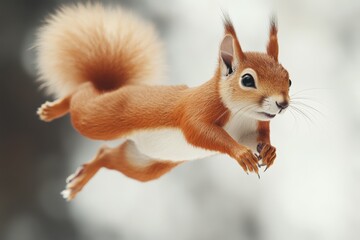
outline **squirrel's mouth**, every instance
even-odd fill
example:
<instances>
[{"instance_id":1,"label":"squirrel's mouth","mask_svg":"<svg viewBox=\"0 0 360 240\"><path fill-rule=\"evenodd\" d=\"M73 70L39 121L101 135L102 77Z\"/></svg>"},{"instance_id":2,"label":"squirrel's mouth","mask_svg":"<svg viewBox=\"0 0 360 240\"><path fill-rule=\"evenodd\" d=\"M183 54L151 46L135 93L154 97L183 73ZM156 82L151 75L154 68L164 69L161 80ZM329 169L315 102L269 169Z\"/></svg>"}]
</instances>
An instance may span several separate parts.
<instances>
[{"instance_id":1,"label":"squirrel's mouth","mask_svg":"<svg viewBox=\"0 0 360 240\"><path fill-rule=\"evenodd\" d=\"M277 115L275 114L271 114L264 112L259 112L259 114L260 114L267 117L268 118L272 119L273 118Z\"/></svg>"}]
</instances>

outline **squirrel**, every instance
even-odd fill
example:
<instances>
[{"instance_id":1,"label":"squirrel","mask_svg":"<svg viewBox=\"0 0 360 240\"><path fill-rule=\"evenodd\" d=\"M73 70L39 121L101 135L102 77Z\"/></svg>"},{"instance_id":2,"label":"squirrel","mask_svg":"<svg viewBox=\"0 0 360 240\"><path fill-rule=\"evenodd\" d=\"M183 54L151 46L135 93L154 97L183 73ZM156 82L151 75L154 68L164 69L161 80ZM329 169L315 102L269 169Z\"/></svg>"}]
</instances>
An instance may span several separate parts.
<instances>
[{"instance_id":1,"label":"squirrel","mask_svg":"<svg viewBox=\"0 0 360 240\"><path fill-rule=\"evenodd\" d=\"M110 9L98 4L77 4L63 7L48 17L45 23L39 30L37 37L37 65L42 86L51 94L56 96L57 100L45 103L36 111L41 120L48 122L70 113L72 126L81 134L90 139L101 140L126 139L120 146L113 148L102 146L93 160L85 164L67 179L66 189L61 193L65 199L72 200L101 167L116 170L131 178L144 182L156 179L165 174L175 167L186 161L203 158L219 153L226 154L237 161L246 173L253 172L259 175L259 168L263 166L270 167L276 158L276 148L270 144L270 120L289 106L289 90L291 83L288 72L278 61L278 51L277 24L275 20L270 20L270 34L266 53L252 52L244 52L241 47L229 15L224 14L224 35L219 47L218 63L213 77L202 85L191 88L185 85L175 86L156 85L154 81L162 78L164 70L163 47L152 25L120 7Z\"/></svg>"}]
</instances>

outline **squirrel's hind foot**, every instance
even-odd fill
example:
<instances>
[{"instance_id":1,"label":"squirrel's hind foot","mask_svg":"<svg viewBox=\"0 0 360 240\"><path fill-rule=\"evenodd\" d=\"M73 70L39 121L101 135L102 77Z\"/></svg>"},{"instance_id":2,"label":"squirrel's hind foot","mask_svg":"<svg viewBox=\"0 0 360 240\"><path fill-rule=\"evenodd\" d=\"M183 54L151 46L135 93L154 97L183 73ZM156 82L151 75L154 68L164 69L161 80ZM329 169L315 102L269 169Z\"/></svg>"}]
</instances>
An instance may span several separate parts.
<instances>
[{"instance_id":1,"label":"squirrel's hind foot","mask_svg":"<svg viewBox=\"0 0 360 240\"><path fill-rule=\"evenodd\" d=\"M82 189L90 179L91 179L98 169L91 169L88 164L83 165L77 169L75 173L70 175L66 180L66 188L61 193L61 194L65 200L70 201L76 197L76 196Z\"/></svg>"},{"instance_id":2,"label":"squirrel's hind foot","mask_svg":"<svg viewBox=\"0 0 360 240\"><path fill-rule=\"evenodd\" d=\"M68 98L64 98L64 99L57 100L53 102L51 102L47 101L40 106L37 111L37 114L42 121L49 122L53 120L61 117L68 113L69 109L69 103Z\"/></svg>"}]
</instances>

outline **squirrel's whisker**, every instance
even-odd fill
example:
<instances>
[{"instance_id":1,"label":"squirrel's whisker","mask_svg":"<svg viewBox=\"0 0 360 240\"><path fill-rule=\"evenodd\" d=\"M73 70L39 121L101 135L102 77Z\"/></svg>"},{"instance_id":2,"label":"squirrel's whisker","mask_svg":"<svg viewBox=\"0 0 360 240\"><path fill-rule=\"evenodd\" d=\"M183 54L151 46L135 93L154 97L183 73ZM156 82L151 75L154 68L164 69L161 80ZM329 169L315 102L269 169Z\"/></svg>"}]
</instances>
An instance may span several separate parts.
<instances>
[{"instance_id":1,"label":"squirrel's whisker","mask_svg":"<svg viewBox=\"0 0 360 240\"><path fill-rule=\"evenodd\" d=\"M302 116L306 118L304 119L307 119L311 122L309 123L315 124L313 120L308 116L309 115L304 112L304 111L297 107L292 105L290 105L292 109L293 109Z\"/></svg>"}]
</instances>

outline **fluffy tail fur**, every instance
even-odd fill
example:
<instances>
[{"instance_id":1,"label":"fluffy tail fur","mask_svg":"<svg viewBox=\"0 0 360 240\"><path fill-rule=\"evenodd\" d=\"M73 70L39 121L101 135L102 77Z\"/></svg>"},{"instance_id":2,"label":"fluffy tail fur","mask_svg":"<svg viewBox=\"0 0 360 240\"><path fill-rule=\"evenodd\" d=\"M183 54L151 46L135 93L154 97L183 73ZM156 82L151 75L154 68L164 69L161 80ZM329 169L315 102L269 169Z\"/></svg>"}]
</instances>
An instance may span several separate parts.
<instances>
[{"instance_id":1,"label":"fluffy tail fur","mask_svg":"<svg viewBox=\"0 0 360 240\"><path fill-rule=\"evenodd\" d=\"M76 5L63 7L47 18L44 26L39 30L36 44L38 53L37 64L41 82L48 94L52 94L58 97L63 97L73 91L79 85L84 82L91 81L98 89L106 91L114 90L126 84L150 84L163 77L163 50L152 25L141 20L130 13L120 8L106 8L99 4Z\"/></svg>"}]
</instances>

